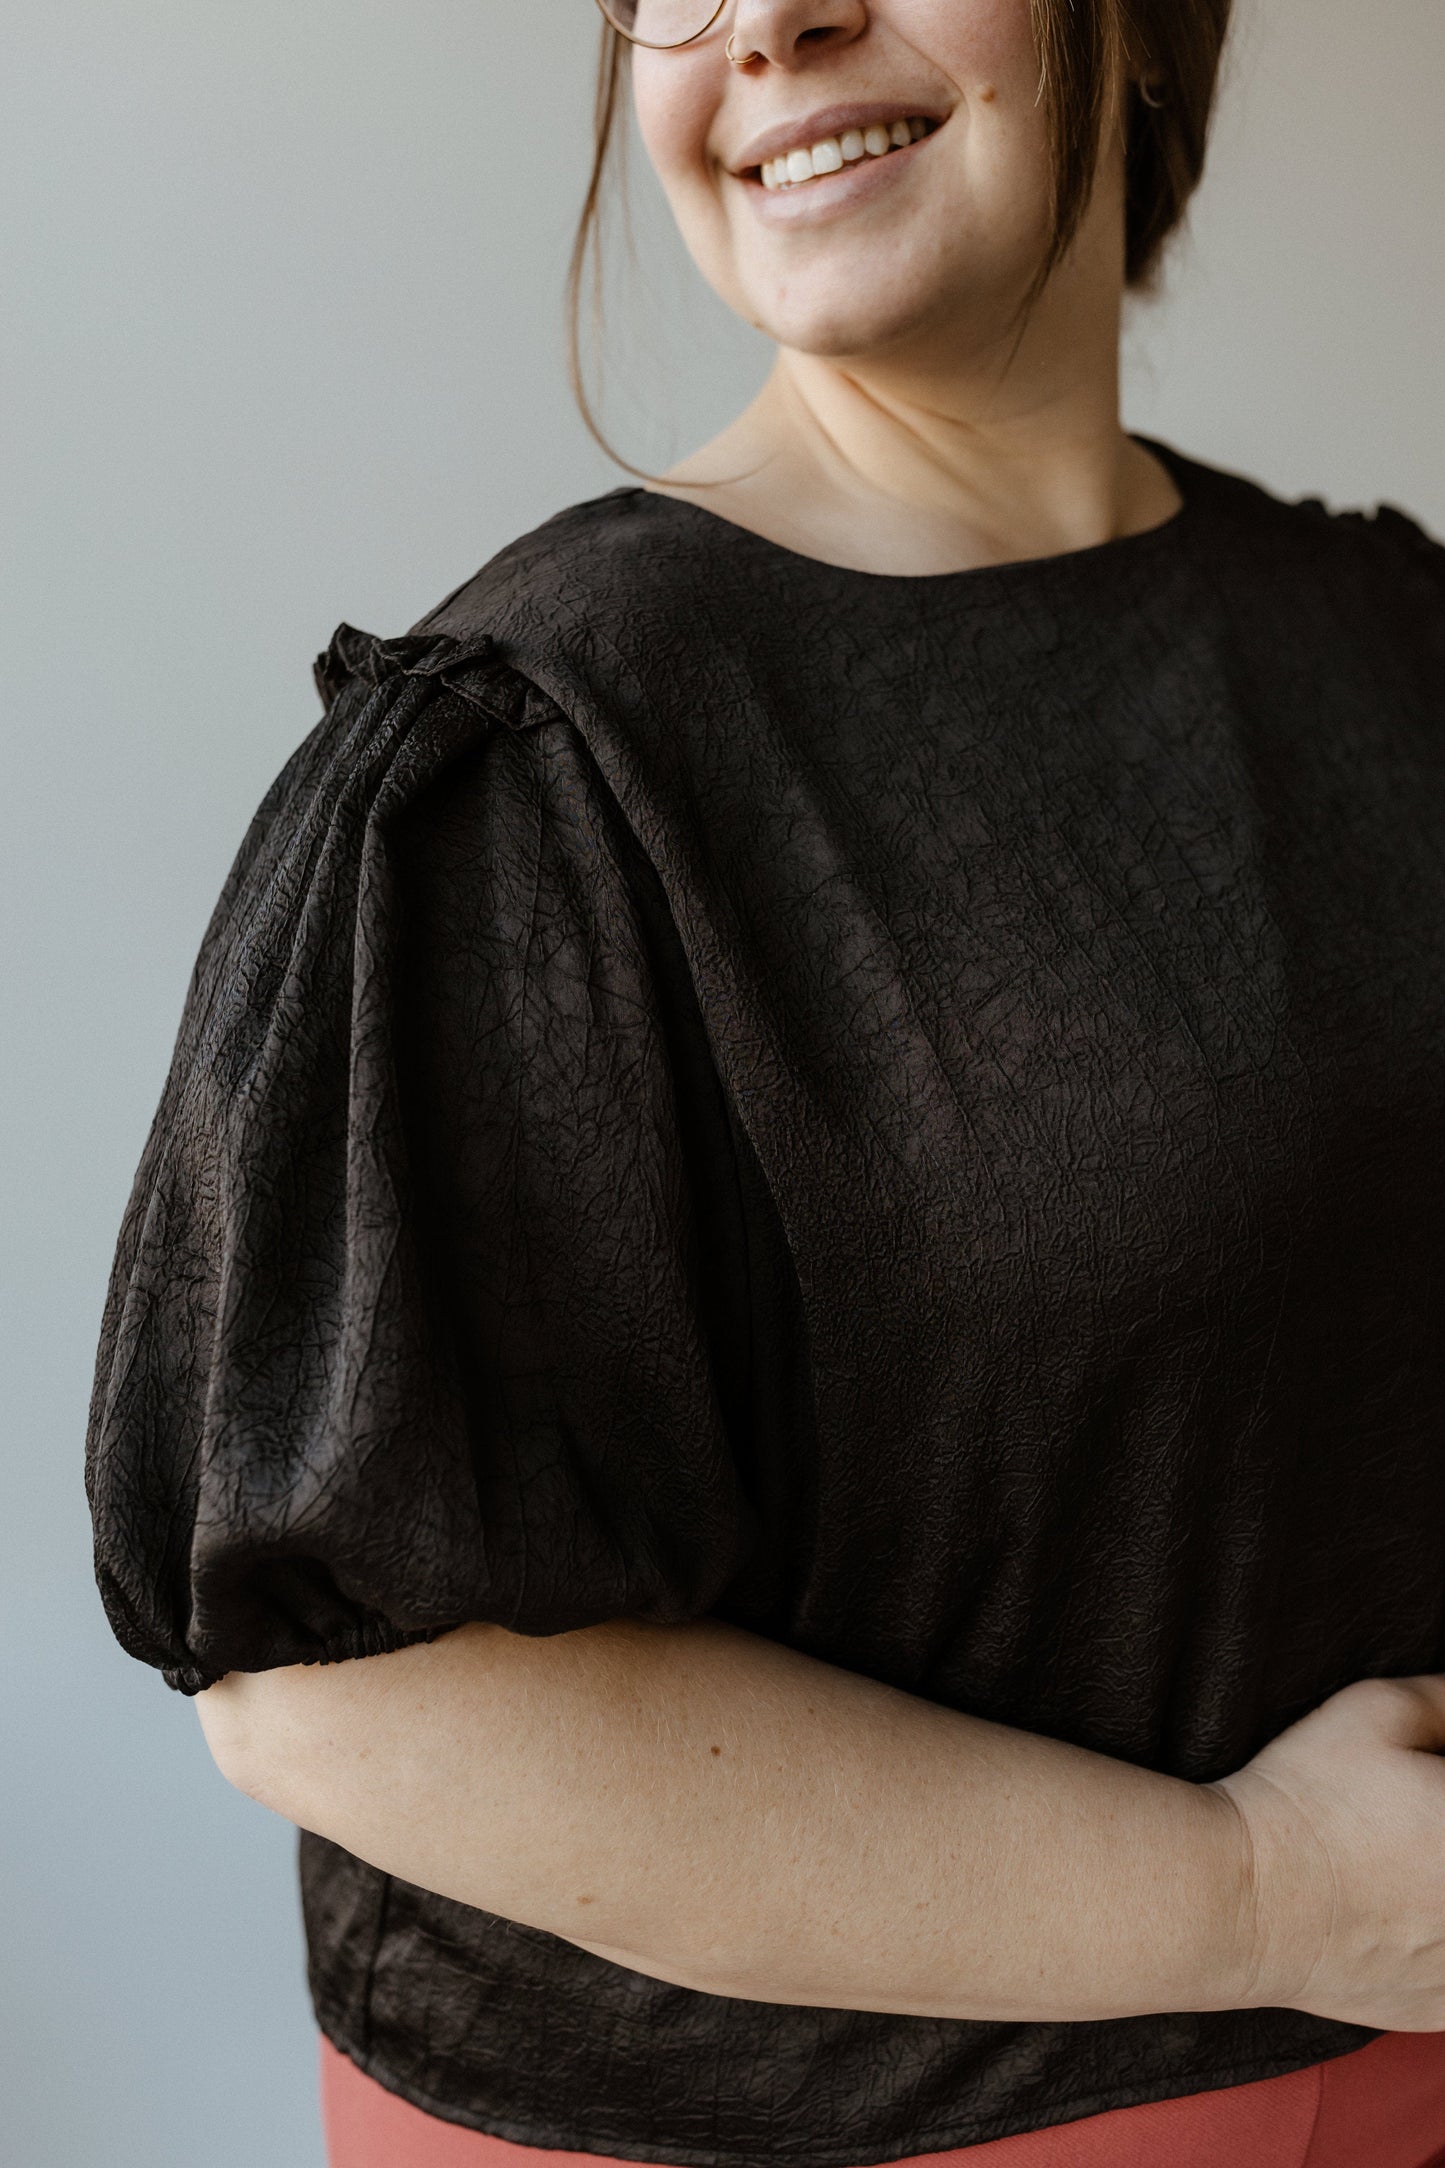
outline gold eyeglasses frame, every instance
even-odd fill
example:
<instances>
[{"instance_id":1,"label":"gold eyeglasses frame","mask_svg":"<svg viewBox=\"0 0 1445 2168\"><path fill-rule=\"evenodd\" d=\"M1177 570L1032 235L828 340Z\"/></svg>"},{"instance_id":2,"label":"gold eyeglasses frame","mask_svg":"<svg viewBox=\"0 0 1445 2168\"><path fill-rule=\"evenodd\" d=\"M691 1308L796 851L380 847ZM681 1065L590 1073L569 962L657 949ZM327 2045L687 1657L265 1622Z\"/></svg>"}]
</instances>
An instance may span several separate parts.
<instances>
[{"instance_id":1,"label":"gold eyeglasses frame","mask_svg":"<svg viewBox=\"0 0 1445 2168\"><path fill-rule=\"evenodd\" d=\"M719 0L704 24L687 38L668 44L661 44L636 37L617 20L606 0L596 0L596 4L606 20L617 33L629 43L654 50L679 50L703 35L712 28L728 4L728 0Z\"/></svg>"}]
</instances>

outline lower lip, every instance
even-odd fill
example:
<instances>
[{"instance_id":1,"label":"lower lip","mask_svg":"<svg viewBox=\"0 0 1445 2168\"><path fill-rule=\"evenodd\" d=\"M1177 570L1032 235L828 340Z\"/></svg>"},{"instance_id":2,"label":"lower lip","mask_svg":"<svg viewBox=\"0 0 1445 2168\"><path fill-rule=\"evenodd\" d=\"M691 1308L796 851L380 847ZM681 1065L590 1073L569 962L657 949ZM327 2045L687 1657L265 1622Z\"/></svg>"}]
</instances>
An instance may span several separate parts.
<instances>
[{"instance_id":1,"label":"lower lip","mask_svg":"<svg viewBox=\"0 0 1445 2168\"><path fill-rule=\"evenodd\" d=\"M755 213L769 225L786 226L816 223L844 213L868 199L901 175L941 132L941 124L926 135L877 157L868 155L835 171L795 185L767 189L759 179L736 177L752 199Z\"/></svg>"}]
</instances>

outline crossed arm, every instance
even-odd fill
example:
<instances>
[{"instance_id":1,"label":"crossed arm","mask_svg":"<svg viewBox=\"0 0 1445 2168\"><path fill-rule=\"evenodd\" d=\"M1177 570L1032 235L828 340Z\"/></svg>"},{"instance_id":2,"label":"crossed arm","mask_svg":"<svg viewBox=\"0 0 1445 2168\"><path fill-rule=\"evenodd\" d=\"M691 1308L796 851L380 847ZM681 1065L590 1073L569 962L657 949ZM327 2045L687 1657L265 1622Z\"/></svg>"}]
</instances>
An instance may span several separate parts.
<instances>
[{"instance_id":1,"label":"crossed arm","mask_svg":"<svg viewBox=\"0 0 1445 2168\"><path fill-rule=\"evenodd\" d=\"M992 2020L1068 2020L1263 2005L1283 1998L1262 1969L1248 1854L1233 1805L1223 1793L946 1708L707 1618L671 1628L628 1619L543 1638L478 1624L388 1655L226 1677L196 1700L206 1737L224 1775L270 1809L410 1883L550 1932L645 1975L708 1992L772 2002Z\"/></svg>"}]
</instances>

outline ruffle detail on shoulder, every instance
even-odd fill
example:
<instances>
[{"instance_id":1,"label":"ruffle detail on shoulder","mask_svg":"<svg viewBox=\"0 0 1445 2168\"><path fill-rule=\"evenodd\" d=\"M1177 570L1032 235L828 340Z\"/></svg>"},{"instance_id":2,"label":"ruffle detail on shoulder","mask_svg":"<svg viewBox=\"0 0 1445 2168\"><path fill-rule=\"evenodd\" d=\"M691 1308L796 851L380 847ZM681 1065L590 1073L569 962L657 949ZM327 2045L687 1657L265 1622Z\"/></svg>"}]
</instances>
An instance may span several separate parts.
<instances>
[{"instance_id":1,"label":"ruffle detail on shoulder","mask_svg":"<svg viewBox=\"0 0 1445 2168\"><path fill-rule=\"evenodd\" d=\"M1445 544L1414 517L1390 502L1380 502L1372 516L1372 525L1404 546L1420 562L1429 564L1438 575L1445 575Z\"/></svg>"},{"instance_id":2,"label":"ruffle detail on shoulder","mask_svg":"<svg viewBox=\"0 0 1445 2168\"><path fill-rule=\"evenodd\" d=\"M1380 502L1365 520L1382 553L1382 568L1394 594L1418 602L1420 615L1416 621L1422 636L1429 641L1437 658L1445 638L1445 544L1416 518L1390 502Z\"/></svg>"},{"instance_id":3,"label":"ruffle detail on shoulder","mask_svg":"<svg viewBox=\"0 0 1445 2168\"><path fill-rule=\"evenodd\" d=\"M510 681L511 705L516 705L522 683L507 666L494 636L482 631L464 639L442 633L379 637L343 621L313 664L313 678L323 702L329 706L350 683L357 682L377 688L399 677L439 680L464 698L474 693L483 680Z\"/></svg>"},{"instance_id":4,"label":"ruffle detail on shoulder","mask_svg":"<svg viewBox=\"0 0 1445 2168\"><path fill-rule=\"evenodd\" d=\"M1298 499L1297 509L1310 513L1337 530L1371 536L1402 548L1408 556L1433 566L1445 566L1445 545L1416 518L1391 502L1383 500L1371 506L1333 508L1320 496Z\"/></svg>"}]
</instances>

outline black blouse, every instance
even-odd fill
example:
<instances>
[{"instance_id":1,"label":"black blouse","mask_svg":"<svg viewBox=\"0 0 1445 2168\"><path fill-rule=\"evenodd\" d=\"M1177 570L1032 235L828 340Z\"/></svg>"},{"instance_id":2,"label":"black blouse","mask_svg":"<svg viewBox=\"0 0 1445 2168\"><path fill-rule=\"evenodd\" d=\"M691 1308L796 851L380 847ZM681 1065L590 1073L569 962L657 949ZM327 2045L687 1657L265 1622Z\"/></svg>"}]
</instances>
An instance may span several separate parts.
<instances>
[{"instance_id":1,"label":"black blouse","mask_svg":"<svg viewBox=\"0 0 1445 2168\"><path fill-rule=\"evenodd\" d=\"M120 1239L104 1317L86 1454L99 1586L118 1639L185 1694L227 1672L378 1653L476 1619L539 1635L629 1614L669 1623L709 1613L917 1695L1198 1782L1223 1775L1345 1682L1445 1666L1445 549L1405 516L1294 503L1152 441L1185 505L1153 532L1046 559L932 576L875 575L802 557L699 506L626 486L562 511L513 543L402 638L339 629L316 669L326 709L256 811L205 934ZM1009 2024L768 2004L681 1989L398 1880L306 1833L300 1856L312 1996L324 2031L379 2082L436 2115L519 2142L705 2168L853 2168L1296 2069L1364 2044L1373 2030L1284 2009Z\"/></svg>"}]
</instances>

